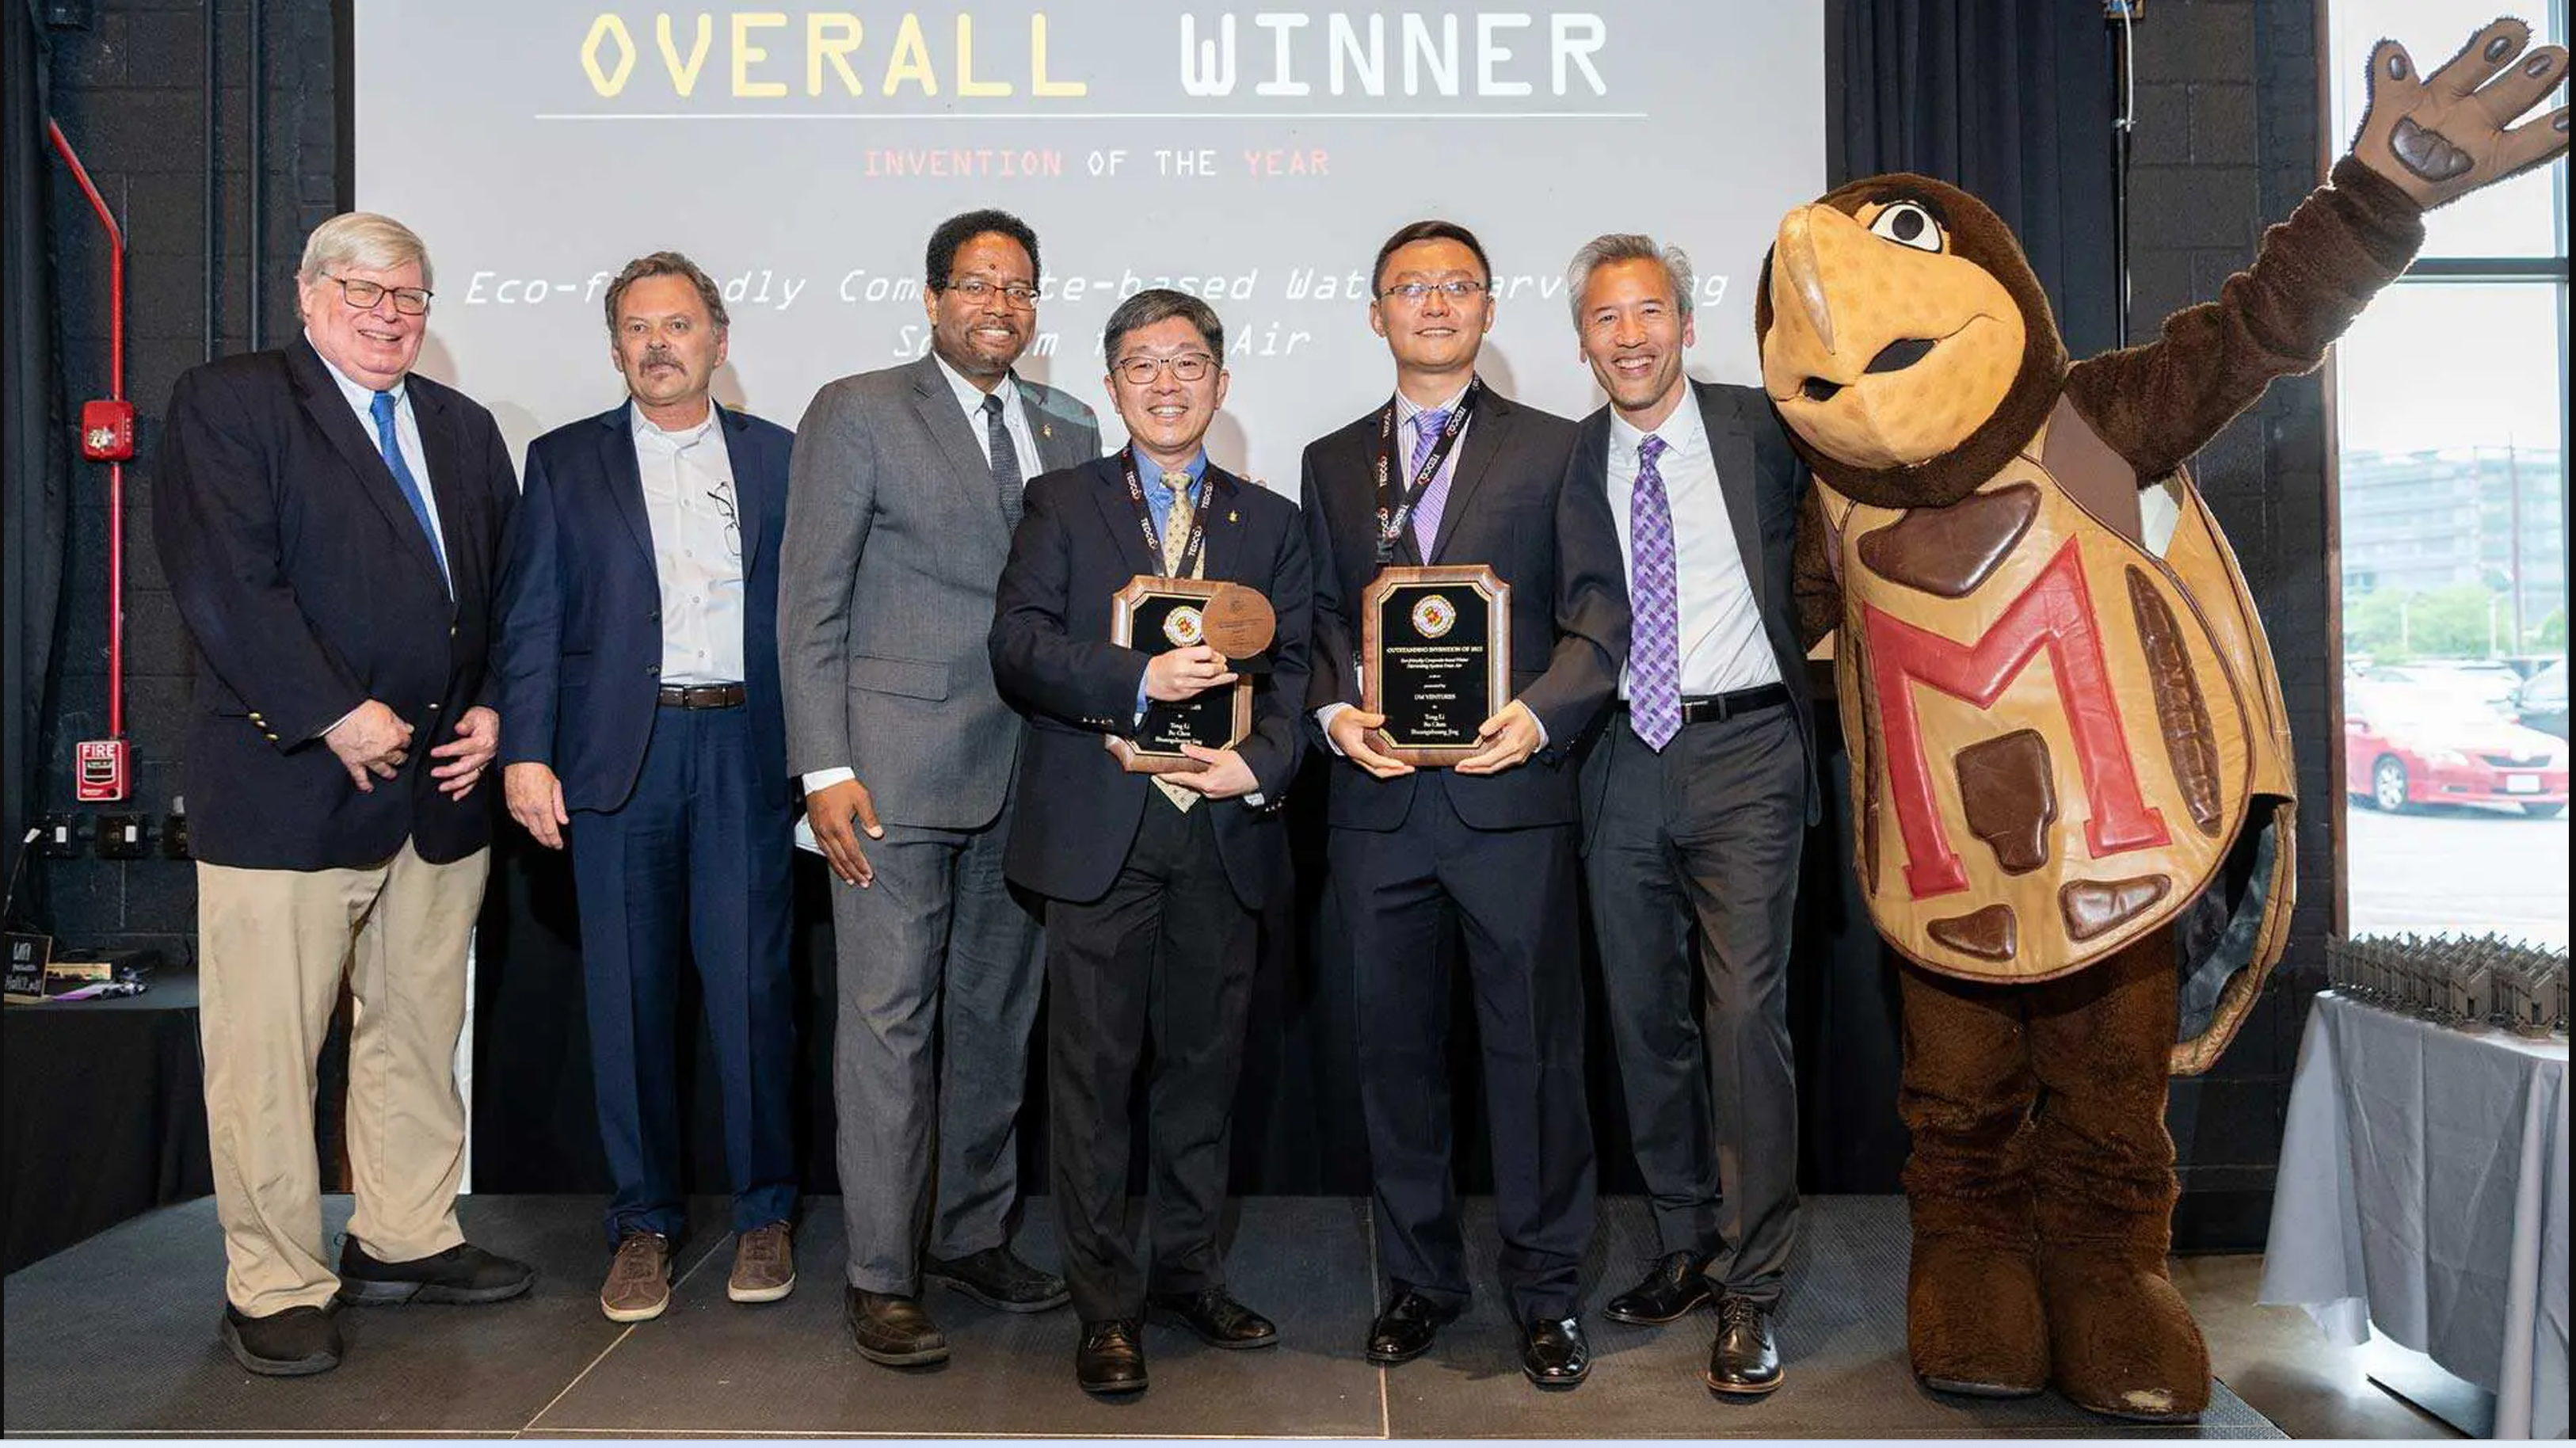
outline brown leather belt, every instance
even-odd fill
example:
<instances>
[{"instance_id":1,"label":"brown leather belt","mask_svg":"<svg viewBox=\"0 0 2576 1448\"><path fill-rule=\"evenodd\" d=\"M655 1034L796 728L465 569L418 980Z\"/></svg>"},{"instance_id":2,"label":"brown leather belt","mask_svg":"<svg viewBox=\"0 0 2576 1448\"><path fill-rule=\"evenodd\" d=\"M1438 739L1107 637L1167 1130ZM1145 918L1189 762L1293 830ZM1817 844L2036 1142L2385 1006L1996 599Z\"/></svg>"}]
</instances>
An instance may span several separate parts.
<instances>
[{"instance_id":1,"label":"brown leather belt","mask_svg":"<svg viewBox=\"0 0 2576 1448\"><path fill-rule=\"evenodd\" d=\"M745 685L738 683L682 686L666 685L659 688L659 704L663 707L690 709L717 709L741 707L746 701Z\"/></svg>"},{"instance_id":2,"label":"brown leather belt","mask_svg":"<svg viewBox=\"0 0 2576 1448\"><path fill-rule=\"evenodd\" d=\"M1685 697L1680 705L1684 724L1720 722L1764 709L1788 704L1792 698L1784 683L1775 683L1714 695ZM1622 700L1617 706L1623 713L1631 709L1631 702Z\"/></svg>"}]
</instances>

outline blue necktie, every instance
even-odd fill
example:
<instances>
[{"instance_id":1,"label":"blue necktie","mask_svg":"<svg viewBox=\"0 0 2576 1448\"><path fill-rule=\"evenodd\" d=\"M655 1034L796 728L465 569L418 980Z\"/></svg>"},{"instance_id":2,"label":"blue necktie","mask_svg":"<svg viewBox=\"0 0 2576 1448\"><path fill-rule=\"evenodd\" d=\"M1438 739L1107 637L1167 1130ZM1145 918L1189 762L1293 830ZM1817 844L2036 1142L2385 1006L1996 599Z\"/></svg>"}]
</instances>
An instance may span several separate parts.
<instances>
[{"instance_id":1,"label":"blue necktie","mask_svg":"<svg viewBox=\"0 0 2576 1448\"><path fill-rule=\"evenodd\" d=\"M372 410L382 457L428 541L453 597L453 586L441 538L433 523L423 491L410 469L399 446L396 427L396 398L388 390L373 393Z\"/></svg>"}]
</instances>

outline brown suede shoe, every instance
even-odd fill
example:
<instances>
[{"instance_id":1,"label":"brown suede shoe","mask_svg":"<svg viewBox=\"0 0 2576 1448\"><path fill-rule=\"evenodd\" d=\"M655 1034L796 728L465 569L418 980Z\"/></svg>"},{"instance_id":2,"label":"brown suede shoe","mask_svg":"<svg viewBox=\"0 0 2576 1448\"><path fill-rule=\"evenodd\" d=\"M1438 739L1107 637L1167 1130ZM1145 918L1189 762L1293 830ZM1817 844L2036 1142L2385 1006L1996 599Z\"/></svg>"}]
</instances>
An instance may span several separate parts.
<instances>
[{"instance_id":1,"label":"brown suede shoe","mask_svg":"<svg viewBox=\"0 0 2576 1448\"><path fill-rule=\"evenodd\" d=\"M627 1234L620 1242L600 1294L601 1309L609 1321L630 1323L654 1319L666 1311L670 1295L670 1243L657 1233L638 1231Z\"/></svg>"},{"instance_id":2,"label":"brown suede shoe","mask_svg":"<svg viewBox=\"0 0 2576 1448\"><path fill-rule=\"evenodd\" d=\"M727 1289L729 1299L738 1303L765 1303L783 1299L793 1291L796 1279L789 1222L778 1221L738 1234L734 1261Z\"/></svg>"}]
</instances>

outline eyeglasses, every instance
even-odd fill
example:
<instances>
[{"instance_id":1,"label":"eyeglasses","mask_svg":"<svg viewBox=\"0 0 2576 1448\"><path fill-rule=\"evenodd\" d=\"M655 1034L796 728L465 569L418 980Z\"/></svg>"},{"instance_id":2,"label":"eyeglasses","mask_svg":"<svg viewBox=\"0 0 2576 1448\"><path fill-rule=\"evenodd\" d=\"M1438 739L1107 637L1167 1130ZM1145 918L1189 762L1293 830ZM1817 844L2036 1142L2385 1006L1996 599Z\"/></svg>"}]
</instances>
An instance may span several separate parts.
<instances>
[{"instance_id":1,"label":"eyeglasses","mask_svg":"<svg viewBox=\"0 0 2576 1448\"><path fill-rule=\"evenodd\" d=\"M1454 303L1461 303L1488 290L1486 282L1459 278L1435 283L1412 281L1400 283L1385 288L1380 294L1382 298L1399 300L1412 305L1420 305L1435 291Z\"/></svg>"},{"instance_id":2,"label":"eyeglasses","mask_svg":"<svg viewBox=\"0 0 2576 1448\"><path fill-rule=\"evenodd\" d=\"M715 486L707 491L706 496L715 502L726 520L724 535L726 545L730 553L737 559L741 558L742 548L734 483L729 478L719 480Z\"/></svg>"},{"instance_id":3,"label":"eyeglasses","mask_svg":"<svg viewBox=\"0 0 2576 1448\"><path fill-rule=\"evenodd\" d=\"M1008 304L1023 309L1034 309L1040 293L1035 286L1023 283L997 284L980 277L950 278L945 289L961 294L972 303L983 303L998 293Z\"/></svg>"},{"instance_id":4,"label":"eyeglasses","mask_svg":"<svg viewBox=\"0 0 2576 1448\"><path fill-rule=\"evenodd\" d=\"M1129 384L1137 386L1150 385L1160 373L1168 369L1174 379L1183 383L1194 383L1205 379L1214 367L1215 359L1207 353L1191 353L1173 357L1132 356L1115 363L1115 370Z\"/></svg>"},{"instance_id":5,"label":"eyeglasses","mask_svg":"<svg viewBox=\"0 0 2576 1448\"><path fill-rule=\"evenodd\" d=\"M333 276L325 273L322 278L335 282L340 288L346 304L357 310L373 310L388 293L394 298L396 311L402 315L419 316L428 312L433 293L424 288L390 288L373 281Z\"/></svg>"}]
</instances>

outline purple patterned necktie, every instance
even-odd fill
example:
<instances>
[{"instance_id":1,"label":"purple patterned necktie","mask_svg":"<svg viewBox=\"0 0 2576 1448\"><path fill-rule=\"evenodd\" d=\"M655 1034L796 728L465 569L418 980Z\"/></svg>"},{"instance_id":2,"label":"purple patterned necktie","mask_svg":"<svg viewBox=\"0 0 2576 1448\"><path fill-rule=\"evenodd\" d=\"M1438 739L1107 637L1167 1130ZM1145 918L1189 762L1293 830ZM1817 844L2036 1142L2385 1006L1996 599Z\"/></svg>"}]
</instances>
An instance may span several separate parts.
<instances>
[{"instance_id":1,"label":"purple patterned necktie","mask_svg":"<svg viewBox=\"0 0 2576 1448\"><path fill-rule=\"evenodd\" d=\"M1447 469L1444 465L1441 476L1436 476L1425 489L1414 510L1411 523L1418 553L1427 563L1438 537L1438 529L1448 490ZM1418 477L1450 415L1446 408L1419 412L1415 419L1416 434L1411 463L1404 482L1407 487Z\"/></svg>"},{"instance_id":2,"label":"purple patterned necktie","mask_svg":"<svg viewBox=\"0 0 2576 1448\"><path fill-rule=\"evenodd\" d=\"M1670 446L1658 436L1647 435L1637 448L1640 464L1632 493L1630 522L1632 565L1631 589L1632 627L1629 682L1632 725L1637 736L1658 753L1678 734L1682 722L1679 674L1677 565L1671 510L1656 460Z\"/></svg>"}]
</instances>

